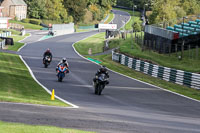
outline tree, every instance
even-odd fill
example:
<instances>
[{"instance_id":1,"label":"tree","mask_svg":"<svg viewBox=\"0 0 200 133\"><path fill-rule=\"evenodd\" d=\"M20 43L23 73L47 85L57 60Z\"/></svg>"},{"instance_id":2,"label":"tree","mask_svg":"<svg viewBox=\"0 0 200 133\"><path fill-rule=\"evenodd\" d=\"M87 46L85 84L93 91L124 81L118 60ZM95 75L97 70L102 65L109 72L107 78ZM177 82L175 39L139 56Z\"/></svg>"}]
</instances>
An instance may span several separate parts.
<instances>
[{"instance_id":1,"label":"tree","mask_svg":"<svg viewBox=\"0 0 200 133\"><path fill-rule=\"evenodd\" d=\"M73 18L75 23L77 23L83 21L85 13L86 13L86 10L85 10L87 6L87 0L66 0L63 2L65 7L70 15L72 15Z\"/></svg>"},{"instance_id":2,"label":"tree","mask_svg":"<svg viewBox=\"0 0 200 133\"><path fill-rule=\"evenodd\" d=\"M46 4L47 14L48 19L53 20L61 21L66 23L71 21L69 19L68 17L68 14L62 3L63 3L63 0L46 0Z\"/></svg>"},{"instance_id":3,"label":"tree","mask_svg":"<svg viewBox=\"0 0 200 133\"><path fill-rule=\"evenodd\" d=\"M182 6L185 11L187 14L188 15L195 14L199 14L200 12L200 5L199 7L200 2L196 0L184 0Z\"/></svg>"},{"instance_id":4,"label":"tree","mask_svg":"<svg viewBox=\"0 0 200 133\"><path fill-rule=\"evenodd\" d=\"M176 12L175 7L179 6L180 2L179 0L155 0L155 2L153 6L153 10L151 16L150 14L149 20L151 24L161 22L169 21L169 20L177 18L177 16Z\"/></svg>"},{"instance_id":5,"label":"tree","mask_svg":"<svg viewBox=\"0 0 200 133\"><path fill-rule=\"evenodd\" d=\"M140 32L141 30L141 23L137 22L133 22L135 23L132 25L134 32Z\"/></svg>"},{"instance_id":6,"label":"tree","mask_svg":"<svg viewBox=\"0 0 200 133\"><path fill-rule=\"evenodd\" d=\"M25 0L26 3L28 7L27 11L28 9L28 17L33 18L37 18L37 19L41 18L45 18L47 17L46 14L46 9L45 7L46 1L40 0Z\"/></svg>"}]
</instances>

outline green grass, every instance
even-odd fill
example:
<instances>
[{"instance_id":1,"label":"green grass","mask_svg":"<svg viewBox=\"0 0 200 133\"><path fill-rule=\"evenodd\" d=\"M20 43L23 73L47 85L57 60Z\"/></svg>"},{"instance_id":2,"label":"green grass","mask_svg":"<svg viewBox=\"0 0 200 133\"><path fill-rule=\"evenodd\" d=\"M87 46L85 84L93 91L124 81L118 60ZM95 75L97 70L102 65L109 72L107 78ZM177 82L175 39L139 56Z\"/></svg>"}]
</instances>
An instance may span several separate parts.
<instances>
[{"instance_id":1,"label":"green grass","mask_svg":"<svg viewBox=\"0 0 200 133\"><path fill-rule=\"evenodd\" d=\"M39 30L44 27L42 27L42 26L29 23L24 23L20 21L10 20L9 19L9 23L14 23L23 25L25 29L30 29Z\"/></svg>"},{"instance_id":2,"label":"green grass","mask_svg":"<svg viewBox=\"0 0 200 133\"><path fill-rule=\"evenodd\" d=\"M10 36L14 39L14 45L8 45L8 49L7 47L8 50L16 51L24 45L24 43L22 43L18 42L31 34L26 34L25 36L17 35Z\"/></svg>"},{"instance_id":3,"label":"green grass","mask_svg":"<svg viewBox=\"0 0 200 133\"><path fill-rule=\"evenodd\" d=\"M103 51L104 42L103 42L105 34L106 33L99 33L101 34L97 34L91 37L81 41L75 44L75 47L77 51L83 55L88 55L88 51L91 47L92 53L92 54L99 53Z\"/></svg>"},{"instance_id":4,"label":"green grass","mask_svg":"<svg viewBox=\"0 0 200 133\"><path fill-rule=\"evenodd\" d=\"M58 106L69 106L64 103L58 100L51 101L50 99L50 95L40 86L34 81L25 65L24 64L17 55L5 53L0 53L0 79L1 83L0 90L0 101L15 102L25 103L40 104ZM54 88L55 90L55 94L56 92L56 88Z\"/></svg>"},{"instance_id":5,"label":"green grass","mask_svg":"<svg viewBox=\"0 0 200 133\"><path fill-rule=\"evenodd\" d=\"M192 58L194 59L189 58L189 51L184 51L184 56L183 60L179 60L175 53L171 54L172 55L166 54L160 54L151 50L146 50L143 52L138 44L134 43L134 49L131 49L131 40L132 42L130 35L129 35L127 40L125 41L121 40L120 39L118 43L120 44L119 52L127 54L131 56L148 60L160 65L163 66L177 69L192 72L200 72L200 56L199 54L199 59ZM178 55L182 54L179 51ZM193 54L195 51L196 50L193 50ZM199 48L199 52L200 54L200 50Z\"/></svg>"},{"instance_id":6,"label":"green grass","mask_svg":"<svg viewBox=\"0 0 200 133\"><path fill-rule=\"evenodd\" d=\"M91 56L86 56L97 60L98 60L102 62L101 64L104 65L110 69L128 76L145 82L152 84L165 89L181 94L195 99L200 100L200 91L190 88L169 82L156 78L153 77L134 70L129 68L126 66L120 64L116 62L112 61L112 56L111 54L109 55L95 56L89 57Z\"/></svg>"},{"instance_id":7,"label":"green grass","mask_svg":"<svg viewBox=\"0 0 200 133\"><path fill-rule=\"evenodd\" d=\"M0 121L0 133L93 133L91 132L78 130L72 129L60 128L52 126L43 126L29 125L17 123L13 123L3 122Z\"/></svg>"},{"instance_id":8,"label":"green grass","mask_svg":"<svg viewBox=\"0 0 200 133\"><path fill-rule=\"evenodd\" d=\"M54 20L48 20L43 19L41 20L42 22L43 23L47 25L52 24L63 24L63 22Z\"/></svg>"},{"instance_id":9,"label":"green grass","mask_svg":"<svg viewBox=\"0 0 200 133\"><path fill-rule=\"evenodd\" d=\"M111 12L110 14L109 12L109 17L108 18L104 23L108 24L109 23L113 20L114 16L115 15Z\"/></svg>"},{"instance_id":10,"label":"green grass","mask_svg":"<svg viewBox=\"0 0 200 133\"><path fill-rule=\"evenodd\" d=\"M7 50L16 51L24 45L24 43L16 42L14 42L14 45L9 45L7 49Z\"/></svg>"}]
</instances>

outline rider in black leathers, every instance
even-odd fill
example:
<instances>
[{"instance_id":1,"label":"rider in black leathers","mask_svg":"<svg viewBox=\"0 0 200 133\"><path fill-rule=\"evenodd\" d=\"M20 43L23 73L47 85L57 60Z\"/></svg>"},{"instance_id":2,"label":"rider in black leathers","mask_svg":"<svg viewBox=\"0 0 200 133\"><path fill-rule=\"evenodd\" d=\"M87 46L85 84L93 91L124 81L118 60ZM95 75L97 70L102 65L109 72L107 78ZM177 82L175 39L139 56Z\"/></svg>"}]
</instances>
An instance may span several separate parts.
<instances>
[{"instance_id":1,"label":"rider in black leathers","mask_svg":"<svg viewBox=\"0 0 200 133\"><path fill-rule=\"evenodd\" d=\"M99 69L95 75L95 78L93 80L95 84L96 82L96 81L101 74L104 73L108 79L109 77L109 75L106 67L105 66L101 66L101 68L99 68ZM106 84L109 84L109 82L108 80Z\"/></svg>"},{"instance_id":2,"label":"rider in black leathers","mask_svg":"<svg viewBox=\"0 0 200 133\"><path fill-rule=\"evenodd\" d=\"M50 58L50 63L52 60L52 54L49 48L44 52L43 57L43 63L46 56L49 56Z\"/></svg>"}]
</instances>

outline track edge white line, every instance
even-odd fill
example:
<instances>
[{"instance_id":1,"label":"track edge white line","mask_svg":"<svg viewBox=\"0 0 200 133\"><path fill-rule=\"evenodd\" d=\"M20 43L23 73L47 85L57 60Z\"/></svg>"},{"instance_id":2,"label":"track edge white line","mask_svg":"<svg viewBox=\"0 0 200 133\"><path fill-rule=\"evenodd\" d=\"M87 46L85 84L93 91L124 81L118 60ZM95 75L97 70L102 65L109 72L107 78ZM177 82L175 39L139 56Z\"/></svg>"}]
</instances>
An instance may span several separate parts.
<instances>
[{"instance_id":1,"label":"track edge white line","mask_svg":"<svg viewBox=\"0 0 200 133\"><path fill-rule=\"evenodd\" d=\"M37 80L32 71L28 65L24 60L22 56L20 54L19 56L20 58L27 68L28 68L29 72L34 80L49 94L51 95L51 94L50 90L49 90ZM79 108L79 106L73 104L55 95L55 99L56 98L61 101L67 104L72 106L74 108ZM68 108L67 106L66 108Z\"/></svg>"}]
</instances>

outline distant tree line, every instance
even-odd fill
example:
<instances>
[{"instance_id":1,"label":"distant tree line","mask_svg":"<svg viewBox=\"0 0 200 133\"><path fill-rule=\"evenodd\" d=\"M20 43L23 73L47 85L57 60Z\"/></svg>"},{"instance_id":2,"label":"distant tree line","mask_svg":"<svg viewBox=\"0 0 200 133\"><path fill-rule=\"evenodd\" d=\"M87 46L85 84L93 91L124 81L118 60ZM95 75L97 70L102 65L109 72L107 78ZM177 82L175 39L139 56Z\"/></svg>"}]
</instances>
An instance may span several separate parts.
<instances>
[{"instance_id":1,"label":"distant tree line","mask_svg":"<svg viewBox=\"0 0 200 133\"><path fill-rule=\"evenodd\" d=\"M189 15L193 15L200 14L200 0L117 0L117 5L120 6L130 7L131 9L135 4L137 7L137 9L143 10L145 5L145 9L151 12L149 15L149 22L152 24L167 21Z\"/></svg>"},{"instance_id":2,"label":"distant tree line","mask_svg":"<svg viewBox=\"0 0 200 133\"><path fill-rule=\"evenodd\" d=\"M92 20L101 20L104 16L105 14L109 12L112 7L112 6L116 4L116 0L25 0L28 6L28 18L44 19L60 21L65 22L63 23L73 22L77 23L82 22L84 21L86 13L89 12L92 16Z\"/></svg>"}]
</instances>

